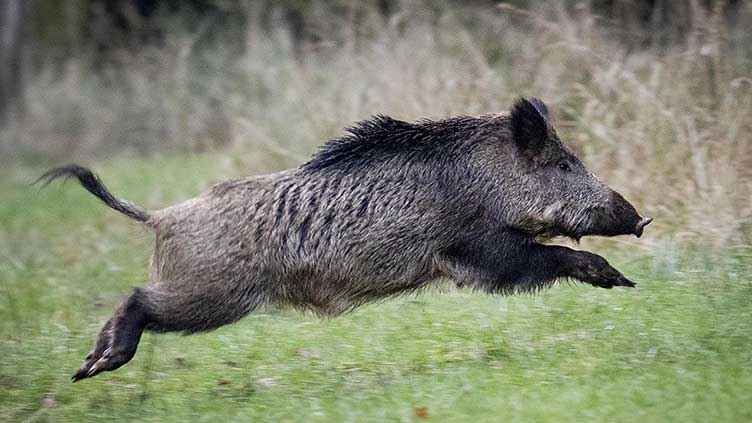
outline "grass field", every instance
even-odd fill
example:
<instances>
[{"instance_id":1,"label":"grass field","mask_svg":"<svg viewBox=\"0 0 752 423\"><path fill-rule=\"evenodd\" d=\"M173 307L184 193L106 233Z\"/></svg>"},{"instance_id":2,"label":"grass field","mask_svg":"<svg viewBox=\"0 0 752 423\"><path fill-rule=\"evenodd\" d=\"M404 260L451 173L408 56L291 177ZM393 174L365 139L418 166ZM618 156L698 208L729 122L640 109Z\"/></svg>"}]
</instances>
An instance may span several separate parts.
<instances>
[{"instance_id":1,"label":"grass field","mask_svg":"<svg viewBox=\"0 0 752 423\"><path fill-rule=\"evenodd\" d=\"M534 296L494 297L449 287L367 306L337 319L323 320L289 310L266 309L230 326L200 336L145 335L136 358L120 370L72 385L69 379L89 349L100 326L129 287L144 283L152 238L148 232L100 204L75 184L56 184L41 192L25 185L43 169L9 168L0 171L0 421L278 421L287 422L440 421L453 422L514 421L752 421L752 283L748 277L752 258L747 250L728 251L722 261L681 250L646 233L646 238L582 245L602 253L639 285L636 289L601 290L581 285L563 285ZM189 158L126 159L94 166L114 192L154 209L193 195L213 181L227 177L226 162L210 155Z\"/></svg>"}]
</instances>

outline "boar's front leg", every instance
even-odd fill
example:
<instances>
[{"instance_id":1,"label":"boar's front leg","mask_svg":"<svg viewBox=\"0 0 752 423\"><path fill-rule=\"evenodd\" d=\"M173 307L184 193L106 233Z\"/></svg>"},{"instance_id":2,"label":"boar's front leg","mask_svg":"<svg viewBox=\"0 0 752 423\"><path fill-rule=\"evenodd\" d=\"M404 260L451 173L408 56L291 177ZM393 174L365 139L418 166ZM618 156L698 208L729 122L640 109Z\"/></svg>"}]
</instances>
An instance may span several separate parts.
<instances>
[{"instance_id":1,"label":"boar's front leg","mask_svg":"<svg viewBox=\"0 0 752 423\"><path fill-rule=\"evenodd\" d=\"M516 239L511 242L494 243L490 242L464 243L449 250L440 256L439 264L445 275L460 283L477 286L491 292L507 292L536 290L551 284L557 279L572 278L598 287L609 288L616 286L632 287L636 285L627 279L603 258L590 252L574 250L566 247L544 245L522 239Z\"/></svg>"},{"instance_id":2,"label":"boar's front leg","mask_svg":"<svg viewBox=\"0 0 752 423\"><path fill-rule=\"evenodd\" d=\"M515 254L507 255L513 259L508 260L500 266L500 270L497 274L501 281L505 280L519 288L534 287L546 285L557 279L566 278L572 278L594 286L609 289L615 286L634 287L634 283L623 276L619 271L614 268L601 256L585 251L580 251L565 247L534 244Z\"/></svg>"},{"instance_id":3,"label":"boar's front leg","mask_svg":"<svg viewBox=\"0 0 752 423\"><path fill-rule=\"evenodd\" d=\"M634 283L623 276L619 271L614 268L601 256L585 251L581 251L561 246L553 246L534 244L520 252L516 260L512 260L511 264L520 270L514 270L507 268L502 274L510 275L512 283L537 286L543 285L557 279L566 278L572 278L594 286L609 289L615 286L634 287Z\"/></svg>"}]
</instances>

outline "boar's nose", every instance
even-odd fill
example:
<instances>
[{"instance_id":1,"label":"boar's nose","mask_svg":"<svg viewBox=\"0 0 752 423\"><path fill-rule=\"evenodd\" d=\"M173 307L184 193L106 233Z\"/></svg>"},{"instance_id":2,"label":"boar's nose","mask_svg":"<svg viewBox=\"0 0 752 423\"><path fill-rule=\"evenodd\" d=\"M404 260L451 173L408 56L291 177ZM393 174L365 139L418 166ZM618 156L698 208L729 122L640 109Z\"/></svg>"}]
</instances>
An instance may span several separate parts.
<instances>
[{"instance_id":1,"label":"boar's nose","mask_svg":"<svg viewBox=\"0 0 752 423\"><path fill-rule=\"evenodd\" d=\"M643 217L637 224L635 228L635 234L638 238L642 235L644 227L651 223L654 219L650 217Z\"/></svg>"}]
</instances>

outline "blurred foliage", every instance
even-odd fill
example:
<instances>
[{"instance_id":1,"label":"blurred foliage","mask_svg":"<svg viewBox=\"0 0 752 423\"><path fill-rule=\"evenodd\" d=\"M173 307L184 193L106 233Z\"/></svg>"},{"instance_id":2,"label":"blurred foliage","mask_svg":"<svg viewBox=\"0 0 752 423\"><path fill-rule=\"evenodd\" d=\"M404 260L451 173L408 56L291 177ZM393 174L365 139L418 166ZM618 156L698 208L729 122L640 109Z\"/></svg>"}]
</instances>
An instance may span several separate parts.
<instances>
[{"instance_id":1,"label":"blurred foliage","mask_svg":"<svg viewBox=\"0 0 752 423\"><path fill-rule=\"evenodd\" d=\"M494 2L322 1L152 1L148 2L79 0L72 2L34 2L35 37L33 65L25 79L25 113L0 128L0 160L21 164L49 164L66 160L85 161L123 153L164 154L219 150L234 158L236 174L258 173L258 164L274 163L274 170L299 165L315 148L355 121L380 112L405 120L504 111L518 95L543 97L553 109L560 134L600 176L657 219L650 229L684 244L702 240L715 247L750 244L752 223L752 54L752 6L749 2L665 1Z\"/></svg>"},{"instance_id":2,"label":"blurred foliage","mask_svg":"<svg viewBox=\"0 0 752 423\"><path fill-rule=\"evenodd\" d=\"M101 53L124 47L143 48L144 43L162 43L169 32L178 30L193 31L199 26L208 25L206 32L211 34L224 33L231 38L256 27L268 32L282 25L289 30L295 43L331 41L345 43L363 37L373 36L391 19L408 14L439 16L446 13L466 9L492 10L500 4L520 9L534 10L540 8L540 2L527 0L503 2L488 0L425 2L411 2L396 0L366 0L360 1L338 0L258 0L74 0L63 2L39 0L33 3L29 21L38 52L42 55L85 54L94 46ZM605 21L621 42L676 42L681 40L693 26L698 10L721 10L729 24L735 21L742 3L738 0L717 1L613 0L555 2L557 13L589 13Z\"/></svg>"}]
</instances>

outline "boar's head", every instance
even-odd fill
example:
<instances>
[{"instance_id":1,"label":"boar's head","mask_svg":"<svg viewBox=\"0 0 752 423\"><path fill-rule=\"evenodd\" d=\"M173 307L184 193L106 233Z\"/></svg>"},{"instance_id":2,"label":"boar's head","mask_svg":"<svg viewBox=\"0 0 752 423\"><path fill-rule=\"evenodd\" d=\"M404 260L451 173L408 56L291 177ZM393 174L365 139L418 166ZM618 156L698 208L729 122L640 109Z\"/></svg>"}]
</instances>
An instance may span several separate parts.
<instances>
[{"instance_id":1,"label":"boar's head","mask_svg":"<svg viewBox=\"0 0 752 423\"><path fill-rule=\"evenodd\" d=\"M589 235L610 236L633 234L640 238L644 228L653 219L640 216L633 205L626 201L624 197L599 180L560 140L549 119L547 106L539 99L519 99L505 118L504 138L511 137L511 143L507 142L506 158L512 155L512 161L505 160L504 177L500 180L501 188L498 192L507 224L542 239L564 236L576 239Z\"/></svg>"}]
</instances>

